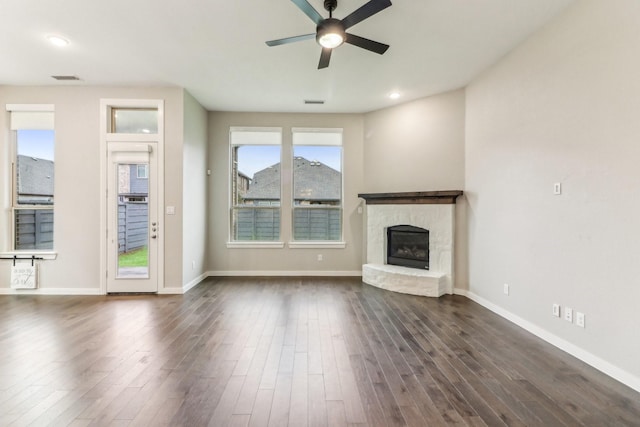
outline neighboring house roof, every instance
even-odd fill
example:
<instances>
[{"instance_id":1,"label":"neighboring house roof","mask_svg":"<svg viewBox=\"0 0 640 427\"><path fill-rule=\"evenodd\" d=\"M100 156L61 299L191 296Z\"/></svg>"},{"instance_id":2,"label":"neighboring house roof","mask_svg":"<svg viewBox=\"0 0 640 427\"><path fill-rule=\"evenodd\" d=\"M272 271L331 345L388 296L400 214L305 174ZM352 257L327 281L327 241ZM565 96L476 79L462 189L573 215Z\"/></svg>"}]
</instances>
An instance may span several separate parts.
<instances>
[{"instance_id":1,"label":"neighboring house roof","mask_svg":"<svg viewBox=\"0 0 640 427\"><path fill-rule=\"evenodd\" d=\"M277 163L262 170L255 173L249 185L249 189L243 197L246 200L273 200L280 199L280 163Z\"/></svg>"},{"instance_id":2,"label":"neighboring house roof","mask_svg":"<svg viewBox=\"0 0 640 427\"><path fill-rule=\"evenodd\" d=\"M49 160L42 159L21 155L17 155L17 169L18 167L17 180L18 186L17 190L19 195L53 196L54 192L54 162Z\"/></svg>"},{"instance_id":3,"label":"neighboring house roof","mask_svg":"<svg viewBox=\"0 0 640 427\"><path fill-rule=\"evenodd\" d=\"M340 200L342 184L341 179L341 172L335 170L319 161L310 161L302 157L295 157L293 165L295 173L294 192L294 200L327 201ZM276 200L280 198L280 162L255 173L254 177L248 191L244 196L244 200Z\"/></svg>"}]
</instances>

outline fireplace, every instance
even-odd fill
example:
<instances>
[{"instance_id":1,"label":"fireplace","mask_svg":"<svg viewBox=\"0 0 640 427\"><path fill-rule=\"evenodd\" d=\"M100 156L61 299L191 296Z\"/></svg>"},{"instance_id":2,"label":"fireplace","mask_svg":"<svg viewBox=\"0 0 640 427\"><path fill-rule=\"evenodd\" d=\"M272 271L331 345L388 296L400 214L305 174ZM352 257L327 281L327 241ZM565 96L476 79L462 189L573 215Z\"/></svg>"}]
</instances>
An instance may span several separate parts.
<instances>
[{"instance_id":1,"label":"fireplace","mask_svg":"<svg viewBox=\"0 0 640 427\"><path fill-rule=\"evenodd\" d=\"M363 266L362 273L364 283L395 292L432 297L438 297L447 293L452 294L454 287L454 255L456 200L464 192L455 190L453 191L439 191L359 194L366 202L366 262ZM387 230L397 227L402 224L411 224L409 231L417 229L424 233L420 238L425 240L424 247L429 252L418 268L410 268L389 264L386 254L393 254L393 249L389 251Z\"/></svg>"},{"instance_id":2,"label":"fireplace","mask_svg":"<svg viewBox=\"0 0 640 427\"><path fill-rule=\"evenodd\" d=\"M429 270L429 230L422 228L409 225L395 225L387 228L387 264Z\"/></svg>"}]
</instances>

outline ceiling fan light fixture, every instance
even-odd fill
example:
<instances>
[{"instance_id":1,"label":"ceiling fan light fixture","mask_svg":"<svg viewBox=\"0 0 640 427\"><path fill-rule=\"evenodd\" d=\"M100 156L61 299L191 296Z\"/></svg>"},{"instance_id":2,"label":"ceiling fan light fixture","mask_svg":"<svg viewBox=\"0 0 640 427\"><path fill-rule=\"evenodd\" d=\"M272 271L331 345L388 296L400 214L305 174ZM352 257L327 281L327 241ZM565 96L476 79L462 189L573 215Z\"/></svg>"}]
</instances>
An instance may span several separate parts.
<instances>
[{"instance_id":1,"label":"ceiling fan light fixture","mask_svg":"<svg viewBox=\"0 0 640 427\"><path fill-rule=\"evenodd\" d=\"M318 38L318 43L322 46L326 48L335 48L341 45L344 41L343 37L339 34L335 33L328 33Z\"/></svg>"},{"instance_id":2,"label":"ceiling fan light fixture","mask_svg":"<svg viewBox=\"0 0 640 427\"><path fill-rule=\"evenodd\" d=\"M333 49L343 44L346 38L346 33L340 20L333 18L329 18L322 21L317 28L316 41L323 47Z\"/></svg>"},{"instance_id":3,"label":"ceiling fan light fixture","mask_svg":"<svg viewBox=\"0 0 640 427\"><path fill-rule=\"evenodd\" d=\"M48 35L46 39L50 42L49 43L57 47L64 47L68 45L69 45L69 41L66 39L60 36L56 35Z\"/></svg>"}]
</instances>

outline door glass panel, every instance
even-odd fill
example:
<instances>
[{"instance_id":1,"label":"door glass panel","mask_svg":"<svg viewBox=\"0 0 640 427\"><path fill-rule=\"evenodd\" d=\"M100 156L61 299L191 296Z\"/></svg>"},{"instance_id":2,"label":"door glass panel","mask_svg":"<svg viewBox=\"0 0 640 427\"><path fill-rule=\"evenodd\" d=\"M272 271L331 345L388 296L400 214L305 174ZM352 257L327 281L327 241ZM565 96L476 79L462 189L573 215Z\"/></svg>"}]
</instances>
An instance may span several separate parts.
<instances>
[{"instance_id":1,"label":"door glass panel","mask_svg":"<svg viewBox=\"0 0 640 427\"><path fill-rule=\"evenodd\" d=\"M148 163L121 163L117 165L118 179L117 207L118 229L118 261L117 278L149 278L149 257L148 253L149 231L149 190L147 169ZM142 169L146 173L139 173Z\"/></svg>"}]
</instances>

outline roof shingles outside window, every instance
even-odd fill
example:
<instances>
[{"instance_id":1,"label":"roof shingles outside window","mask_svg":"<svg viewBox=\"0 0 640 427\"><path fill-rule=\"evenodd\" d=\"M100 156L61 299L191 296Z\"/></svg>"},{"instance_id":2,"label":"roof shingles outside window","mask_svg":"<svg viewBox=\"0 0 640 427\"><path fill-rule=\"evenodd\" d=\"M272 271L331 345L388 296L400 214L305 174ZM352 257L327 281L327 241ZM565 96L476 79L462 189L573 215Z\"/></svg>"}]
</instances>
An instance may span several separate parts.
<instances>
[{"instance_id":1,"label":"roof shingles outside window","mask_svg":"<svg viewBox=\"0 0 640 427\"><path fill-rule=\"evenodd\" d=\"M17 191L20 204L52 204L54 191L54 161L42 159L21 155L17 155Z\"/></svg>"},{"instance_id":2,"label":"roof shingles outside window","mask_svg":"<svg viewBox=\"0 0 640 427\"><path fill-rule=\"evenodd\" d=\"M302 157L295 157L294 162L294 200L296 205L304 202L333 204L341 200L342 177L340 172L318 161L310 161ZM249 189L244 197L246 203L280 199L280 162L255 173Z\"/></svg>"}]
</instances>

